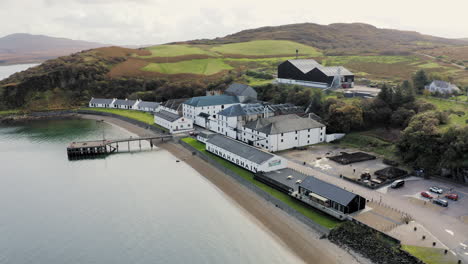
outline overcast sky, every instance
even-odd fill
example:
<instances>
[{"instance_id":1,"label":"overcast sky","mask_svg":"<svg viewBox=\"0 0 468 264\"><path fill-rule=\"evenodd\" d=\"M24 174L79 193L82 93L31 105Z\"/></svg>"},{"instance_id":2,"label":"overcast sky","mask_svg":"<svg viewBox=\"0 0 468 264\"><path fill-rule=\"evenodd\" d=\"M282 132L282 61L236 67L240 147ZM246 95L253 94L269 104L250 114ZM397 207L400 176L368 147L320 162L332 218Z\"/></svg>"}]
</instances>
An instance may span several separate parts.
<instances>
[{"instance_id":1,"label":"overcast sky","mask_svg":"<svg viewBox=\"0 0 468 264\"><path fill-rule=\"evenodd\" d=\"M245 29L286 24L309 22L321 24L327 24L339 22L364 22L380 27L418 31L422 33L451 38L468 37L468 21L465 14L468 9L468 0L446 0L442 1L428 0L309 0L191 0L0 0L0 36L16 33L42 34L46 35L93 41L109 44L154 44L201 38L212 38L236 32Z\"/></svg>"}]
</instances>

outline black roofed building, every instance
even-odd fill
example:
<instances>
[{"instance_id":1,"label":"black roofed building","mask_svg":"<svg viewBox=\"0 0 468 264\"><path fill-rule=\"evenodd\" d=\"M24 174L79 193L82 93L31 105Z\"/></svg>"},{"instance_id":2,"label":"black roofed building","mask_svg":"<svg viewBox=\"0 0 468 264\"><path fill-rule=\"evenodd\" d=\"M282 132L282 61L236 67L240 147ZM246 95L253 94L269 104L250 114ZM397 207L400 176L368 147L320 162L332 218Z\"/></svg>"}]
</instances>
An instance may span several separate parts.
<instances>
[{"instance_id":1,"label":"black roofed building","mask_svg":"<svg viewBox=\"0 0 468 264\"><path fill-rule=\"evenodd\" d=\"M240 136L240 140L244 142L273 152L320 143L325 141L326 137L326 127L321 123L313 119L300 117L294 114L282 115L265 118L261 118L254 121L248 122L243 127Z\"/></svg>"},{"instance_id":2,"label":"black roofed building","mask_svg":"<svg viewBox=\"0 0 468 264\"><path fill-rule=\"evenodd\" d=\"M302 198L300 199L308 203L317 203L344 214L350 214L365 208L366 199L358 195L343 189L335 185L326 182L312 176L306 178L299 184L298 191L298 195Z\"/></svg>"},{"instance_id":3,"label":"black roofed building","mask_svg":"<svg viewBox=\"0 0 468 264\"><path fill-rule=\"evenodd\" d=\"M320 210L339 219L345 219L347 214L350 214L360 210L365 209L366 199L358 195L312 176L300 172L290 168L285 168L279 170L259 173L255 174L255 179L291 196Z\"/></svg>"},{"instance_id":4,"label":"black roofed building","mask_svg":"<svg viewBox=\"0 0 468 264\"><path fill-rule=\"evenodd\" d=\"M264 151L233 139L217 134L215 134L206 141L206 150L224 159L229 161L254 173L262 171L263 172L267 172L285 168L288 162L283 158L273 154Z\"/></svg>"},{"instance_id":5,"label":"black roofed building","mask_svg":"<svg viewBox=\"0 0 468 264\"><path fill-rule=\"evenodd\" d=\"M113 103L116 99L110 99L100 98L96 98L92 97L89 103L89 107L107 108L109 108Z\"/></svg>"},{"instance_id":6,"label":"black roofed building","mask_svg":"<svg viewBox=\"0 0 468 264\"><path fill-rule=\"evenodd\" d=\"M282 63L278 67L278 77L277 81L280 83L293 84L323 88L336 88L340 87L345 88L350 88L354 86L354 74L347 69L341 66L333 66L329 67L323 66L313 59L295 59L293 60L288 60Z\"/></svg>"},{"instance_id":7,"label":"black roofed building","mask_svg":"<svg viewBox=\"0 0 468 264\"><path fill-rule=\"evenodd\" d=\"M233 83L226 89L225 94L235 96L239 97L238 98L240 103L255 102L257 101L257 92L251 87L247 85L238 83Z\"/></svg>"},{"instance_id":8,"label":"black roofed building","mask_svg":"<svg viewBox=\"0 0 468 264\"><path fill-rule=\"evenodd\" d=\"M190 119L183 117L178 114L162 109L160 109L160 110L154 113L154 122L158 125L165 128L171 133L179 133L186 132L192 130L193 130L193 121Z\"/></svg>"}]
</instances>

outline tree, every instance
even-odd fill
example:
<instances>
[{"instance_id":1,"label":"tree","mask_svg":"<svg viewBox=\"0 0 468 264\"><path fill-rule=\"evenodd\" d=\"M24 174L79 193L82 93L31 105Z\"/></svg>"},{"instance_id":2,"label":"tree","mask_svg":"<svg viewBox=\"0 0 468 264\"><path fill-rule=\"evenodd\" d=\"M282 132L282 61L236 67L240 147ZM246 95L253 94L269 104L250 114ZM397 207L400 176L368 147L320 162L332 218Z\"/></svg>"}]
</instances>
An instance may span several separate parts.
<instances>
[{"instance_id":1,"label":"tree","mask_svg":"<svg viewBox=\"0 0 468 264\"><path fill-rule=\"evenodd\" d=\"M415 100L415 93L414 88L411 83L407 80L406 80L402 83L401 87L403 95L403 102L404 104L414 102Z\"/></svg>"},{"instance_id":2,"label":"tree","mask_svg":"<svg viewBox=\"0 0 468 264\"><path fill-rule=\"evenodd\" d=\"M390 88L385 84L384 83L378 95L378 98L385 102L391 102L392 100L392 92Z\"/></svg>"},{"instance_id":3,"label":"tree","mask_svg":"<svg viewBox=\"0 0 468 264\"><path fill-rule=\"evenodd\" d=\"M363 123L363 117L362 110L358 107L354 105L347 105L341 106L337 104L334 104L329 107L329 112L327 116L327 122L331 131L348 133L353 129L356 129L361 127Z\"/></svg>"},{"instance_id":4,"label":"tree","mask_svg":"<svg viewBox=\"0 0 468 264\"><path fill-rule=\"evenodd\" d=\"M418 94L422 94L425 88L425 86L429 84L429 79L425 71L421 69L422 70L417 71L413 77L413 84L415 89Z\"/></svg>"}]
</instances>

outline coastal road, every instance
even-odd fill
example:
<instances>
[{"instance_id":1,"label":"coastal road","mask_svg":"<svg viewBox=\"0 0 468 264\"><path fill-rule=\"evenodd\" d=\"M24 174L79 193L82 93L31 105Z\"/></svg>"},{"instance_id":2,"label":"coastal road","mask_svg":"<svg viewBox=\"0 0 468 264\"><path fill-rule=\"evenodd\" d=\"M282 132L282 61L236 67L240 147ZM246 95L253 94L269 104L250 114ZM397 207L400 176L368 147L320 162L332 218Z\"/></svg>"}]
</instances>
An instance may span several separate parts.
<instances>
[{"instance_id":1,"label":"coastal road","mask_svg":"<svg viewBox=\"0 0 468 264\"><path fill-rule=\"evenodd\" d=\"M303 172L358 194L369 200L379 201L412 216L418 222L424 226L445 245L451 250L457 254L459 258L468 263L468 224L463 222L460 217L468 215L468 187L463 186L452 183L444 183L434 180L430 180L418 179L413 181L409 181L404 188L395 190L384 187L379 190L372 190L356 184L340 179L338 175L333 175L327 171L317 167L313 167L309 165L304 166L302 162L292 159L285 155L282 156L289 160L289 167ZM437 210L433 210L417 203L410 202L412 196L424 190L426 190L431 186L439 186L445 189L453 188L458 193L463 194L462 198L457 202L450 202L448 209Z\"/></svg>"}]
</instances>

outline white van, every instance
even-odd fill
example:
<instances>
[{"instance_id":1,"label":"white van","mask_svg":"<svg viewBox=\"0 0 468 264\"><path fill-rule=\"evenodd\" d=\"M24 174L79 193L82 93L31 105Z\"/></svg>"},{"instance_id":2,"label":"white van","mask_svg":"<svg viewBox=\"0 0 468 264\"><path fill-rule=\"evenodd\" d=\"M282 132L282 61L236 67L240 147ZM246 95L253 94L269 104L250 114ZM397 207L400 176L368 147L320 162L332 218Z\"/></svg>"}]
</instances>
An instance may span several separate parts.
<instances>
[{"instance_id":1,"label":"white van","mask_svg":"<svg viewBox=\"0 0 468 264\"><path fill-rule=\"evenodd\" d=\"M391 185L391 188L399 188L404 186L405 182L404 180L398 180L394 181Z\"/></svg>"}]
</instances>

